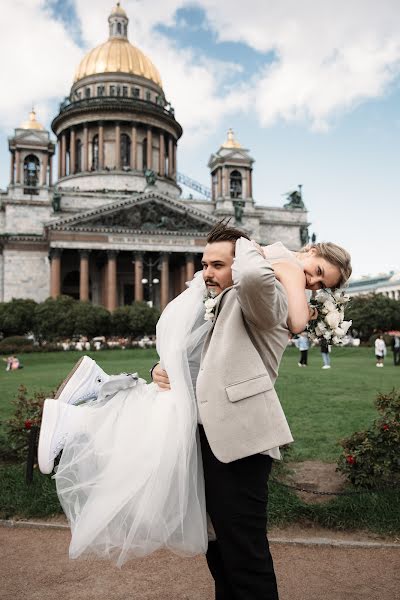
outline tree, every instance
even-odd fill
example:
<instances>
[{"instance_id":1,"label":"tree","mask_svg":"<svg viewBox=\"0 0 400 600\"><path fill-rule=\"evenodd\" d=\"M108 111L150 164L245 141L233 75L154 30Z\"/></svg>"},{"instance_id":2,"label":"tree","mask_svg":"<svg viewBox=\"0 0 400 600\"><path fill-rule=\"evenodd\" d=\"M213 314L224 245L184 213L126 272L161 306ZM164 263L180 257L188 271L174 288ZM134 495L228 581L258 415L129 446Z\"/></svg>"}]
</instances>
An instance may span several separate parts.
<instances>
[{"instance_id":1,"label":"tree","mask_svg":"<svg viewBox=\"0 0 400 600\"><path fill-rule=\"evenodd\" d=\"M73 316L75 300L68 296L60 296L55 299L49 298L40 304L36 306L34 316L33 332L37 338L41 340L52 341L58 338L70 338L74 333L75 322Z\"/></svg>"},{"instance_id":2,"label":"tree","mask_svg":"<svg viewBox=\"0 0 400 600\"><path fill-rule=\"evenodd\" d=\"M108 335L110 330L111 318L110 312L103 307L98 305L94 305L88 302L76 301L75 302L72 309L72 314L71 316L74 322L74 335L84 335L90 338L101 335L103 336Z\"/></svg>"},{"instance_id":3,"label":"tree","mask_svg":"<svg viewBox=\"0 0 400 600\"><path fill-rule=\"evenodd\" d=\"M133 337L137 337L143 335L151 335L155 333L155 327L160 315L159 311L155 308L151 308L144 302L135 302L131 305L118 308L112 313L112 332L116 335Z\"/></svg>"},{"instance_id":4,"label":"tree","mask_svg":"<svg viewBox=\"0 0 400 600\"><path fill-rule=\"evenodd\" d=\"M366 295L352 297L349 305L346 310L346 319L352 319L352 328L357 331L358 335L362 340L367 341L375 331L386 331L400 328L400 301L389 298L381 294L370 294Z\"/></svg>"},{"instance_id":5,"label":"tree","mask_svg":"<svg viewBox=\"0 0 400 600\"><path fill-rule=\"evenodd\" d=\"M36 310L37 303L30 299L14 299L9 302L0 303L0 330L4 337L19 335L22 336L32 331L33 327L35 308Z\"/></svg>"}]
</instances>

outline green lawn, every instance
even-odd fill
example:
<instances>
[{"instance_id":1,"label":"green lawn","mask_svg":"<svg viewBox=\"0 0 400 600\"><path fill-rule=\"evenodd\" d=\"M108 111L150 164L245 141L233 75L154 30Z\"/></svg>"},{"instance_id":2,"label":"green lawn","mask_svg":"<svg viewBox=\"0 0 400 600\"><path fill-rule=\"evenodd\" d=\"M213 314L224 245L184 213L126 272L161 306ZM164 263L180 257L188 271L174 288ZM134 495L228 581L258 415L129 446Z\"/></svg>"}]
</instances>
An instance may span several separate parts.
<instances>
[{"instance_id":1,"label":"green lawn","mask_svg":"<svg viewBox=\"0 0 400 600\"><path fill-rule=\"evenodd\" d=\"M390 353L383 369L376 369L372 348L335 348L331 354L332 366L331 370L321 370L322 361L319 349L312 349L309 355L309 367L300 369L297 364L298 351L290 347L284 355L277 384L277 390L292 430L295 442L292 446L292 460L317 459L334 463L340 451L338 440L367 426L376 413L372 403L378 392L386 392L400 385L400 369L393 366ZM15 372L0 371L0 421L9 418L13 409L11 400L15 397L18 385L25 384L30 392L37 390L48 392L56 388L81 355L78 351L19 355L25 368ZM103 351L89 354L110 374L125 371L138 371L139 375L148 380L149 369L157 359L156 350L125 350Z\"/></svg>"},{"instance_id":2,"label":"green lawn","mask_svg":"<svg viewBox=\"0 0 400 600\"><path fill-rule=\"evenodd\" d=\"M367 426L377 414L372 404L377 393L390 391L394 387L400 387L400 369L393 366L389 355L384 369L376 369L372 348L339 348L332 351L332 369L323 371L319 349L311 350L308 368L299 368L297 364L298 352L292 347L286 351L281 366L277 389L295 438L289 459L298 461L314 459L336 462L340 449L337 440ZM394 535L400 533L400 496L397 490L336 498L324 505L306 505L290 491L272 482L270 488L270 523L283 525L292 522L310 521L328 527L343 529L364 529ZM0 517L5 518L17 515L28 517L46 516L61 511L54 488L54 481L35 470L33 485L25 485L24 465L3 465L0 469ZM58 385L80 356L77 352L65 353L20 355L26 368L12 373L0 371L0 417L3 421L12 414L12 400L20 384L26 385L30 391L41 390L48 392ZM148 370L156 360L155 350L103 351L91 354L108 373L137 370L142 377L148 378Z\"/></svg>"}]
</instances>

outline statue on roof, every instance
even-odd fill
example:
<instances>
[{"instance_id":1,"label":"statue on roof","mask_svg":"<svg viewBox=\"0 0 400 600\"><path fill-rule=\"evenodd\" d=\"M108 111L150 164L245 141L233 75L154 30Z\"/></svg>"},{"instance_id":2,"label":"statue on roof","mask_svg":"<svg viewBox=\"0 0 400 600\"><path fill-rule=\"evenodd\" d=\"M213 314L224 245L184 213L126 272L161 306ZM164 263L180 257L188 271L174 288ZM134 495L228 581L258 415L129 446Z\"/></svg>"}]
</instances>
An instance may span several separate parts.
<instances>
[{"instance_id":1,"label":"statue on roof","mask_svg":"<svg viewBox=\"0 0 400 600\"><path fill-rule=\"evenodd\" d=\"M285 195L288 200L288 202L284 204L284 208L286 208L290 210L295 209L306 209L302 197L302 185L299 185L297 190L292 191L285 194Z\"/></svg>"}]
</instances>

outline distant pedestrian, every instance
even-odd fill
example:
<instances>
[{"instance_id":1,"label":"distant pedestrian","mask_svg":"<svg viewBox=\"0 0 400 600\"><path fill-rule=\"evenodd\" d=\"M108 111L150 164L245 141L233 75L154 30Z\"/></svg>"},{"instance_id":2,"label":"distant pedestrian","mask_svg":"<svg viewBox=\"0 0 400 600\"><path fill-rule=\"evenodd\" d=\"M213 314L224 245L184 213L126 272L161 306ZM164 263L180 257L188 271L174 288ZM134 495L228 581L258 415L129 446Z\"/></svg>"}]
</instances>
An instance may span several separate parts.
<instances>
[{"instance_id":1,"label":"distant pedestrian","mask_svg":"<svg viewBox=\"0 0 400 600\"><path fill-rule=\"evenodd\" d=\"M307 367L308 359L308 352L310 345L308 335L306 331L303 331L295 342L297 347L300 351L300 358L298 364L299 367Z\"/></svg>"},{"instance_id":2,"label":"distant pedestrian","mask_svg":"<svg viewBox=\"0 0 400 600\"><path fill-rule=\"evenodd\" d=\"M323 361L323 364L322 369L327 369L331 368L330 361L330 354L329 356L330 348L328 342L325 338L322 338L320 344L320 349Z\"/></svg>"},{"instance_id":3,"label":"distant pedestrian","mask_svg":"<svg viewBox=\"0 0 400 600\"><path fill-rule=\"evenodd\" d=\"M384 358L386 354L386 345L385 343L382 335L379 335L377 339L375 341L375 354L377 362L376 365L378 367L383 367L384 365Z\"/></svg>"},{"instance_id":4,"label":"distant pedestrian","mask_svg":"<svg viewBox=\"0 0 400 600\"><path fill-rule=\"evenodd\" d=\"M395 335L392 340L391 347L392 345L393 357L394 365L399 367L400 363L400 337L399 335Z\"/></svg>"}]
</instances>

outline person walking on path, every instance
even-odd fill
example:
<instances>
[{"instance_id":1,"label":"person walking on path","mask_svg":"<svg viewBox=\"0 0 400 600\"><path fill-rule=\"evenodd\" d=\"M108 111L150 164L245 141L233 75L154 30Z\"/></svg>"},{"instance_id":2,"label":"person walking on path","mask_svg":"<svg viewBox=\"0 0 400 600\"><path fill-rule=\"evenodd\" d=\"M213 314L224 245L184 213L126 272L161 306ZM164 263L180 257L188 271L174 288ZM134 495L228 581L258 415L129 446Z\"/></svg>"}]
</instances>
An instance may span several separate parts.
<instances>
[{"instance_id":1,"label":"person walking on path","mask_svg":"<svg viewBox=\"0 0 400 600\"><path fill-rule=\"evenodd\" d=\"M382 335L379 335L377 339L375 341L375 354L377 362L376 365L378 367L383 367L384 365L384 358L386 354L386 345L385 343Z\"/></svg>"},{"instance_id":2,"label":"person walking on path","mask_svg":"<svg viewBox=\"0 0 400 600\"><path fill-rule=\"evenodd\" d=\"M320 349L323 361L323 364L322 369L327 369L331 368L330 359L330 353L329 355L330 350L328 341L324 338L322 338L320 344Z\"/></svg>"},{"instance_id":3,"label":"person walking on path","mask_svg":"<svg viewBox=\"0 0 400 600\"><path fill-rule=\"evenodd\" d=\"M399 366L400 364L400 337L399 335L395 335L392 340L391 347L392 345L393 356L394 366Z\"/></svg>"},{"instance_id":4,"label":"person walking on path","mask_svg":"<svg viewBox=\"0 0 400 600\"><path fill-rule=\"evenodd\" d=\"M296 342L296 346L297 346L300 352L300 358L298 364L299 367L307 367L308 363L308 352L310 345L308 335L306 331L303 331L300 335Z\"/></svg>"}]
</instances>

